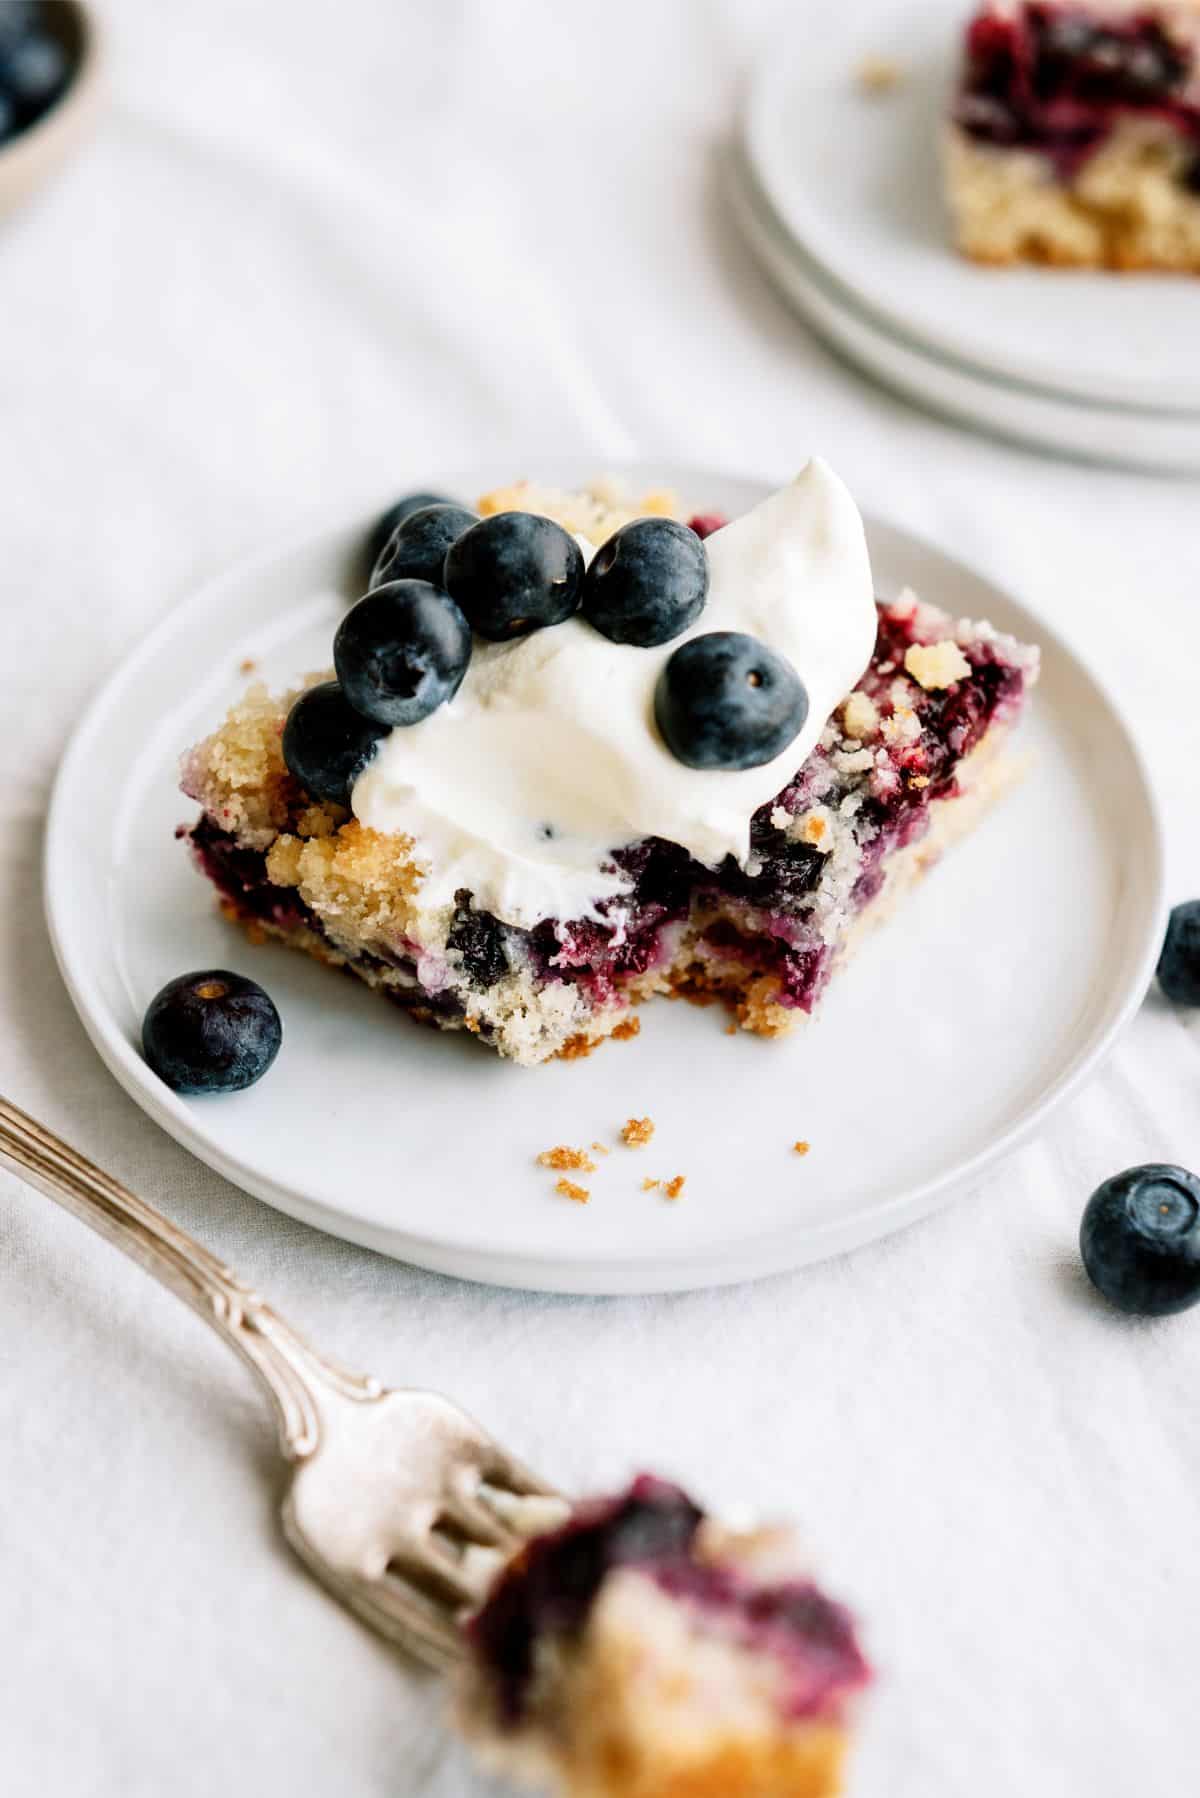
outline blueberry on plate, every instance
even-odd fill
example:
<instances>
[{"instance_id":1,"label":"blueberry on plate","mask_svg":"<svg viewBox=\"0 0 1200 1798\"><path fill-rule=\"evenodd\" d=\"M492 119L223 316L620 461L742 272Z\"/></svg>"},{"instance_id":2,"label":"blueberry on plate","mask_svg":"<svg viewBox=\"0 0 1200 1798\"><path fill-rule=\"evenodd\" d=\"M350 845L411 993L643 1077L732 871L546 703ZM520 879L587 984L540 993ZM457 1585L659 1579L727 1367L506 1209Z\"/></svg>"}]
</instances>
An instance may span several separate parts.
<instances>
[{"instance_id":1,"label":"blueberry on plate","mask_svg":"<svg viewBox=\"0 0 1200 1798\"><path fill-rule=\"evenodd\" d=\"M415 492L401 498L379 516L368 535L366 544L367 556L371 566L375 565L398 525L415 512L429 507L456 503L442 495L429 492Z\"/></svg>"},{"instance_id":2,"label":"blueberry on plate","mask_svg":"<svg viewBox=\"0 0 1200 1798\"><path fill-rule=\"evenodd\" d=\"M654 647L672 640L694 623L704 606L708 588L708 562L701 540L693 530L669 518L639 518L619 528L598 550L583 578L582 611L595 629L614 642L641 647Z\"/></svg>"},{"instance_id":3,"label":"blueberry on plate","mask_svg":"<svg viewBox=\"0 0 1200 1798\"><path fill-rule=\"evenodd\" d=\"M1176 1003L1187 1006L1200 1006L1200 899L1175 905L1170 915L1164 943L1157 968L1158 979L1166 996Z\"/></svg>"},{"instance_id":4,"label":"blueberry on plate","mask_svg":"<svg viewBox=\"0 0 1200 1798\"><path fill-rule=\"evenodd\" d=\"M369 720L352 707L336 680L308 688L292 705L283 731L282 750L287 769L314 798L348 806L353 783L372 757L379 739L386 734L386 727Z\"/></svg>"},{"instance_id":5,"label":"blueberry on plate","mask_svg":"<svg viewBox=\"0 0 1200 1798\"><path fill-rule=\"evenodd\" d=\"M14 102L23 121L29 123L46 111L67 85L71 68L67 52L57 40L40 32L33 32L0 53L0 84Z\"/></svg>"},{"instance_id":6,"label":"blueberry on plate","mask_svg":"<svg viewBox=\"0 0 1200 1798\"><path fill-rule=\"evenodd\" d=\"M747 633L716 631L690 639L672 654L659 678L654 699L657 725L671 753L687 766L709 770L740 770L763 765L781 754L801 731L810 708L806 689L790 662Z\"/></svg>"},{"instance_id":7,"label":"blueberry on plate","mask_svg":"<svg viewBox=\"0 0 1200 1798\"><path fill-rule=\"evenodd\" d=\"M3 0L0 4L0 53L7 51L39 30L39 0Z\"/></svg>"},{"instance_id":8,"label":"blueberry on plate","mask_svg":"<svg viewBox=\"0 0 1200 1798\"><path fill-rule=\"evenodd\" d=\"M334 639L334 664L345 696L356 710L380 726L409 726L420 722L455 694L467 670L472 646L470 629L458 606L445 592L426 581L404 579L374 588L345 615Z\"/></svg>"},{"instance_id":9,"label":"blueberry on plate","mask_svg":"<svg viewBox=\"0 0 1200 1798\"><path fill-rule=\"evenodd\" d=\"M1091 1197L1084 1212L1080 1237L1081 1254L1089 1277L1101 1293L1123 1311L1152 1317L1180 1312L1200 1300L1200 1179L1180 1167L1162 1164L1136 1166L1104 1182Z\"/></svg>"},{"instance_id":10,"label":"blueberry on plate","mask_svg":"<svg viewBox=\"0 0 1200 1798\"><path fill-rule=\"evenodd\" d=\"M543 516L511 511L483 519L458 538L445 557L444 584L479 635L495 642L566 621L578 608L584 571L583 555L576 540L557 523Z\"/></svg>"},{"instance_id":11,"label":"blueberry on plate","mask_svg":"<svg viewBox=\"0 0 1200 1798\"><path fill-rule=\"evenodd\" d=\"M185 1095L240 1091L257 1082L269 1070L281 1046L282 1028L278 1011L266 991L254 981L226 970L209 970L180 976L167 983L149 1004L143 1022L143 1051L148 1065L172 1090Z\"/></svg>"},{"instance_id":12,"label":"blueberry on plate","mask_svg":"<svg viewBox=\"0 0 1200 1798\"><path fill-rule=\"evenodd\" d=\"M396 527L375 564L369 582L370 589L398 579L417 579L441 586L445 557L452 543L478 520L478 514L453 504L445 503L422 508L411 513Z\"/></svg>"}]
</instances>

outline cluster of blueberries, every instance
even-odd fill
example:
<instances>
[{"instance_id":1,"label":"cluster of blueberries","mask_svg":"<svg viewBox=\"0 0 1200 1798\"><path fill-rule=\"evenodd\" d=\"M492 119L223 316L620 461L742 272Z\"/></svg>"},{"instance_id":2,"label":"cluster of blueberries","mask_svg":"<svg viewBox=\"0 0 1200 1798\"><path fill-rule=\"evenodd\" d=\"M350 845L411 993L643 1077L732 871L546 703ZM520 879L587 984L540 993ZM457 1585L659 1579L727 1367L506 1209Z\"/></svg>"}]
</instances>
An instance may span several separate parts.
<instances>
[{"instance_id":1,"label":"cluster of blueberries","mask_svg":"<svg viewBox=\"0 0 1200 1798\"><path fill-rule=\"evenodd\" d=\"M49 7L39 0L0 0L0 146L40 119L65 90L72 76L72 60L62 41L50 30Z\"/></svg>"},{"instance_id":2,"label":"cluster of blueberries","mask_svg":"<svg viewBox=\"0 0 1200 1798\"><path fill-rule=\"evenodd\" d=\"M665 645L686 631L702 613L708 590L708 557L698 532L669 518L646 516L618 528L586 567L578 542L558 523L540 515L509 511L484 518L441 496L420 492L402 500L381 518L368 542L373 564L367 592L344 617L334 640L335 680L310 689L295 702L286 723L282 750L289 770L314 797L345 805L353 783L389 729L417 724L454 696L467 673L475 635L489 642L507 642L581 614L598 633L616 643L645 648ZM654 703L657 725L672 755L691 768L735 770L762 765L778 756L802 729L810 706L804 685L788 660L745 632L715 631L691 639L673 652L660 677Z\"/></svg>"}]
</instances>

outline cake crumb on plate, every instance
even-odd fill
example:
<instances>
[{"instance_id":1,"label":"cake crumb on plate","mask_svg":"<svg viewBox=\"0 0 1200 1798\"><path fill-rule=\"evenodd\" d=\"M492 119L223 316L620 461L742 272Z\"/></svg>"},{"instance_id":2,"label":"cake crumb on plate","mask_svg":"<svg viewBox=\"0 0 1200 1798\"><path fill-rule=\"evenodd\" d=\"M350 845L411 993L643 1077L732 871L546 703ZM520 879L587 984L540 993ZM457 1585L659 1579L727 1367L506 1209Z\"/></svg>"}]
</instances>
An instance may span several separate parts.
<instances>
[{"instance_id":1,"label":"cake crumb on plate","mask_svg":"<svg viewBox=\"0 0 1200 1798\"><path fill-rule=\"evenodd\" d=\"M582 1204L587 1203L590 1197L590 1190L563 1177L557 1181L555 1189L558 1194L574 1202Z\"/></svg>"},{"instance_id":2,"label":"cake crumb on plate","mask_svg":"<svg viewBox=\"0 0 1200 1798\"><path fill-rule=\"evenodd\" d=\"M536 1158L538 1165L557 1171L575 1171L594 1172L596 1165L584 1150L561 1145L541 1152Z\"/></svg>"},{"instance_id":3,"label":"cake crumb on plate","mask_svg":"<svg viewBox=\"0 0 1200 1798\"><path fill-rule=\"evenodd\" d=\"M643 1146L649 1143L653 1137L655 1129L652 1119L648 1116L640 1119L636 1118L628 1119L620 1132L622 1140L627 1147Z\"/></svg>"},{"instance_id":4,"label":"cake crumb on plate","mask_svg":"<svg viewBox=\"0 0 1200 1798\"><path fill-rule=\"evenodd\" d=\"M810 1151L811 1144L804 1140L798 1140L793 1143L793 1152L802 1157L807 1155Z\"/></svg>"},{"instance_id":5,"label":"cake crumb on plate","mask_svg":"<svg viewBox=\"0 0 1200 1798\"><path fill-rule=\"evenodd\" d=\"M895 59L871 53L860 60L855 71L855 79L860 90L869 95L877 96L892 92L903 83L905 71L902 64Z\"/></svg>"},{"instance_id":6,"label":"cake crumb on plate","mask_svg":"<svg viewBox=\"0 0 1200 1798\"><path fill-rule=\"evenodd\" d=\"M686 1176L678 1175L663 1184L664 1197L670 1200L675 1200L680 1196L686 1182Z\"/></svg>"}]
</instances>

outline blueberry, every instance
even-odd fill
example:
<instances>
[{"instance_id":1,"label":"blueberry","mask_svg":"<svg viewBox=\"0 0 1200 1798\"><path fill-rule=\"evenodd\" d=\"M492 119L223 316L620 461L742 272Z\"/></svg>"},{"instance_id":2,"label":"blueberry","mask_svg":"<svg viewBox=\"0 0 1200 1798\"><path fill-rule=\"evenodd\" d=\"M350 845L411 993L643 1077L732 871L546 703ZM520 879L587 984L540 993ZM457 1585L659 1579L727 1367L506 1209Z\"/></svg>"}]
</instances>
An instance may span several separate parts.
<instances>
[{"instance_id":1,"label":"blueberry","mask_svg":"<svg viewBox=\"0 0 1200 1798\"><path fill-rule=\"evenodd\" d=\"M1200 197L1200 152L1187 161L1180 177L1182 184L1188 192Z\"/></svg>"},{"instance_id":2,"label":"blueberry","mask_svg":"<svg viewBox=\"0 0 1200 1798\"><path fill-rule=\"evenodd\" d=\"M371 588L399 579L417 579L441 586L444 561L451 544L478 520L478 514L447 502L413 511L396 527L375 564L369 582Z\"/></svg>"},{"instance_id":3,"label":"blueberry","mask_svg":"<svg viewBox=\"0 0 1200 1798\"><path fill-rule=\"evenodd\" d=\"M258 1081L271 1066L281 1046L282 1028L278 1011L266 991L254 981L223 969L181 975L166 984L151 1002L144 1016L142 1038L144 1055L151 1069L174 1091L189 1095L243 1090Z\"/></svg>"},{"instance_id":4,"label":"blueberry","mask_svg":"<svg viewBox=\"0 0 1200 1798\"><path fill-rule=\"evenodd\" d=\"M1080 1244L1084 1265L1093 1284L1115 1305L1127 1312L1155 1317L1180 1312L1200 1300L1200 1179L1180 1167L1150 1163L1126 1171L1104 1182L1090 1198L1082 1219Z\"/></svg>"},{"instance_id":5,"label":"blueberry","mask_svg":"<svg viewBox=\"0 0 1200 1798\"><path fill-rule=\"evenodd\" d=\"M480 636L496 641L523 635L535 629L563 622L578 609L584 570L583 555L576 541L555 521L533 514L507 511L484 519L460 536L445 557L444 584Z\"/></svg>"},{"instance_id":6,"label":"blueberry","mask_svg":"<svg viewBox=\"0 0 1200 1798\"><path fill-rule=\"evenodd\" d=\"M38 31L39 0L0 0L0 54Z\"/></svg>"},{"instance_id":7,"label":"blueberry","mask_svg":"<svg viewBox=\"0 0 1200 1798\"><path fill-rule=\"evenodd\" d=\"M505 946L505 929L491 913L473 910L469 889L459 889L455 895L455 911L452 925L447 937L447 947L460 955L463 976L474 988L483 989L494 985L509 972L510 966Z\"/></svg>"},{"instance_id":8,"label":"blueberry","mask_svg":"<svg viewBox=\"0 0 1200 1798\"><path fill-rule=\"evenodd\" d=\"M708 560L699 536L690 528L667 518L642 518L620 527L598 551L583 578L582 611L596 630L614 642L642 647L660 646L678 636L694 622L703 608L708 588Z\"/></svg>"},{"instance_id":9,"label":"blueberry","mask_svg":"<svg viewBox=\"0 0 1200 1798\"><path fill-rule=\"evenodd\" d=\"M344 618L334 638L334 663L345 696L357 711L380 726L409 726L417 723L454 696L466 672L472 649L470 630L458 606L445 592L426 581L405 579L378 586L357 603Z\"/></svg>"},{"instance_id":10,"label":"blueberry","mask_svg":"<svg viewBox=\"0 0 1200 1798\"><path fill-rule=\"evenodd\" d=\"M672 754L686 765L701 769L746 769L770 762L787 748L802 728L810 708L806 689L789 661L746 633L721 631L694 637L672 653L659 679L654 700L657 725Z\"/></svg>"},{"instance_id":11,"label":"blueberry","mask_svg":"<svg viewBox=\"0 0 1200 1798\"><path fill-rule=\"evenodd\" d=\"M1176 1003L1188 1006L1200 1006L1200 899L1176 905L1171 912L1163 947L1157 967L1158 980L1166 996Z\"/></svg>"},{"instance_id":12,"label":"blueberry","mask_svg":"<svg viewBox=\"0 0 1200 1798\"><path fill-rule=\"evenodd\" d=\"M373 756L379 738L386 734L386 728L364 717L350 705L336 680L307 689L293 704L283 731L282 752L289 771L314 798L349 806L352 784Z\"/></svg>"},{"instance_id":13,"label":"blueberry","mask_svg":"<svg viewBox=\"0 0 1200 1798\"><path fill-rule=\"evenodd\" d=\"M66 86L69 74L69 59L62 45L53 38L34 32L0 53L0 83L18 107L24 121L31 121L45 111Z\"/></svg>"},{"instance_id":14,"label":"blueberry","mask_svg":"<svg viewBox=\"0 0 1200 1798\"><path fill-rule=\"evenodd\" d=\"M369 563L375 565L399 524L415 512L432 506L456 503L445 496L429 492L416 492L401 498L378 518L368 534L366 546Z\"/></svg>"}]
</instances>

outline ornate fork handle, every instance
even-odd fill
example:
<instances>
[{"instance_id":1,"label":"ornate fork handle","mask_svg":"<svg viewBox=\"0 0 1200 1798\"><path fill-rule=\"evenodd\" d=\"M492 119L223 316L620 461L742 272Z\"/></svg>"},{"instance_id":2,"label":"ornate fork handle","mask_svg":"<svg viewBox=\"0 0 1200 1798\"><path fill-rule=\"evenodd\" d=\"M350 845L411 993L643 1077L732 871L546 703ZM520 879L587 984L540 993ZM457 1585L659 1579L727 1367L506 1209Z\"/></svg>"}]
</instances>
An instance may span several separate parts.
<instances>
[{"instance_id":1,"label":"ornate fork handle","mask_svg":"<svg viewBox=\"0 0 1200 1798\"><path fill-rule=\"evenodd\" d=\"M380 1398L382 1388L375 1379L350 1373L316 1354L257 1294L193 1238L22 1111L0 1097L0 1160L122 1251L195 1310L254 1371L273 1403L284 1455L296 1461L311 1456L320 1443L323 1392L365 1402Z\"/></svg>"}]
</instances>

